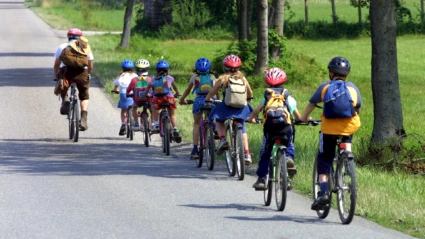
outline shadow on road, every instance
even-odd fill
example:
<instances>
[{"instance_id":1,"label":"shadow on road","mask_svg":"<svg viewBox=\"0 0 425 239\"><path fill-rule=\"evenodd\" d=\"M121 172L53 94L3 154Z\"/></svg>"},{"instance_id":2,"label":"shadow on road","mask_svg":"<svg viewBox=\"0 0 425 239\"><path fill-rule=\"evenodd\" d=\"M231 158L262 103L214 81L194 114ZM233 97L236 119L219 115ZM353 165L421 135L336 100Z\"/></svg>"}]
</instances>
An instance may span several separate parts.
<instances>
[{"instance_id":1,"label":"shadow on road","mask_svg":"<svg viewBox=\"0 0 425 239\"><path fill-rule=\"evenodd\" d=\"M144 175L153 177L157 177L186 179L208 179L207 170L199 171L194 167L190 167L186 164L182 164L182 160L176 155L165 156L162 152L162 148L155 146L150 146L148 150L144 145L133 143L128 143L128 139L123 139L124 143L114 138L115 142L109 142L113 139L108 137L103 139L95 138L99 143L73 143L68 140L64 139L43 138L39 139L0 139L0 165L2 168L3 173L16 174L47 175L72 176L123 175Z\"/></svg>"},{"instance_id":2,"label":"shadow on road","mask_svg":"<svg viewBox=\"0 0 425 239\"><path fill-rule=\"evenodd\" d=\"M50 52L44 53L26 52L1 52L0 55L0 57L53 57L54 53ZM0 9L2 9L1 6L0 4Z\"/></svg>"},{"instance_id":3,"label":"shadow on road","mask_svg":"<svg viewBox=\"0 0 425 239\"><path fill-rule=\"evenodd\" d=\"M274 215L276 216L268 217L246 217L242 216L226 217L226 218L239 220L248 221L289 221L297 223L310 224L331 224L340 225L340 223L332 222L333 221L328 221L318 218L306 217L294 216L288 217L290 216L280 215Z\"/></svg>"}]
</instances>

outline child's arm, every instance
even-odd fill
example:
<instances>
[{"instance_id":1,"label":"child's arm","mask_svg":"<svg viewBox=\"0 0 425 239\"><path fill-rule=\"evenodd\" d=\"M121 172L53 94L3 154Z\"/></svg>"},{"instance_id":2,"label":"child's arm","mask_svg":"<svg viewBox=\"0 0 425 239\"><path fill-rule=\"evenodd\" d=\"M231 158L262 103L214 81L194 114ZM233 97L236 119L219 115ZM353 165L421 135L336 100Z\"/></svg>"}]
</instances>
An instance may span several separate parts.
<instances>
[{"instance_id":1,"label":"child's arm","mask_svg":"<svg viewBox=\"0 0 425 239\"><path fill-rule=\"evenodd\" d=\"M315 105L314 105L310 103L309 103L305 110L303 115L301 116L300 120L304 122L307 122L309 120L309 116L311 112L315 109Z\"/></svg>"},{"instance_id":2,"label":"child's arm","mask_svg":"<svg viewBox=\"0 0 425 239\"><path fill-rule=\"evenodd\" d=\"M153 88L152 84L149 84L146 89L145 91L145 95L148 95L149 91L149 90Z\"/></svg>"},{"instance_id":3,"label":"child's arm","mask_svg":"<svg viewBox=\"0 0 425 239\"><path fill-rule=\"evenodd\" d=\"M294 118L297 120L301 120L301 115L297 108L295 108L293 112Z\"/></svg>"},{"instance_id":4,"label":"child's arm","mask_svg":"<svg viewBox=\"0 0 425 239\"><path fill-rule=\"evenodd\" d=\"M256 120L255 119L261 111L263 107L263 105L260 101L260 103L253 111L248 118L247 121L252 123L256 123Z\"/></svg>"},{"instance_id":5,"label":"child's arm","mask_svg":"<svg viewBox=\"0 0 425 239\"><path fill-rule=\"evenodd\" d=\"M174 81L173 81L171 85L172 85L172 87L176 93L175 92L175 96L180 96L180 94L177 86Z\"/></svg>"},{"instance_id":6,"label":"child's arm","mask_svg":"<svg viewBox=\"0 0 425 239\"><path fill-rule=\"evenodd\" d=\"M130 83L126 91L127 96L129 93L130 95L130 92L134 90L135 85L137 81L137 79L138 78L133 78ZM136 81L134 80L136 79Z\"/></svg>"},{"instance_id":7,"label":"child's arm","mask_svg":"<svg viewBox=\"0 0 425 239\"><path fill-rule=\"evenodd\" d=\"M205 99L205 101L209 101L214 95L218 95L219 90L221 86L221 82L222 82L220 78L215 82L213 89L208 93L208 94Z\"/></svg>"},{"instance_id":8,"label":"child's arm","mask_svg":"<svg viewBox=\"0 0 425 239\"><path fill-rule=\"evenodd\" d=\"M193 83L189 83L188 87L186 89L183 94L180 98L179 104L183 104L185 103L185 99L188 95L192 89L193 87Z\"/></svg>"}]
</instances>

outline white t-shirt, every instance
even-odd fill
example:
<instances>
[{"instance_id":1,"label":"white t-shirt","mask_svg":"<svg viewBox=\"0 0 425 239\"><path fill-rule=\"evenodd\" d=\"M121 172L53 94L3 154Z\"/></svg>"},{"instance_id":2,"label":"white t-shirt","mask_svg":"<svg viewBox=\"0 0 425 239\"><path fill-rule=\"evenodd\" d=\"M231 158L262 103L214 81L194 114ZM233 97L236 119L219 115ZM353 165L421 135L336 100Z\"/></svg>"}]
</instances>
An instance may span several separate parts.
<instances>
[{"instance_id":1,"label":"white t-shirt","mask_svg":"<svg viewBox=\"0 0 425 239\"><path fill-rule=\"evenodd\" d=\"M68 43L62 43L57 49L54 55L55 58L59 58L60 55L63 49L67 47L70 44ZM88 56L88 60L90 61L94 60L94 57L92 51ZM59 67L63 67L65 66L62 61Z\"/></svg>"},{"instance_id":2,"label":"white t-shirt","mask_svg":"<svg viewBox=\"0 0 425 239\"><path fill-rule=\"evenodd\" d=\"M120 87L120 93L124 93L125 94L127 89L133 78L137 77L137 74L133 73L131 73L125 72L127 73L123 73L114 80L113 84Z\"/></svg>"}]
</instances>

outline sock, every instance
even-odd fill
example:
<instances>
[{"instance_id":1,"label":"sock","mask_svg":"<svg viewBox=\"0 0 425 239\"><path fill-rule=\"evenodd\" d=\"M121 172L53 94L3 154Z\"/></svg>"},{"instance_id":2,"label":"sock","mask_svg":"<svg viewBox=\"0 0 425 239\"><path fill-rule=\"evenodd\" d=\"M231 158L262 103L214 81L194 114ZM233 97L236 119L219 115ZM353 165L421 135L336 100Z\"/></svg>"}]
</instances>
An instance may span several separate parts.
<instances>
[{"instance_id":1,"label":"sock","mask_svg":"<svg viewBox=\"0 0 425 239\"><path fill-rule=\"evenodd\" d=\"M219 137L221 142L222 141L225 139L225 136L221 136Z\"/></svg>"},{"instance_id":2,"label":"sock","mask_svg":"<svg viewBox=\"0 0 425 239\"><path fill-rule=\"evenodd\" d=\"M324 182L320 183L320 195L318 196L323 196L328 190L328 184L327 182Z\"/></svg>"},{"instance_id":3,"label":"sock","mask_svg":"<svg viewBox=\"0 0 425 239\"><path fill-rule=\"evenodd\" d=\"M126 122L122 122L122 125L126 125Z\"/></svg>"},{"instance_id":4,"label":"sock","mask_svg":"<svg viewBox=\"0 0 425 239\"><path fill-rule=\"evenodd\" d=\"M249 150L245 150L245 154L250 154L250 151Z\"/></svg>"},{"instance_id":5,"label":"sock","mask_svg":"<svg viewBox=\"0 0 425 239\"><path fill-rule=\"evenodd\" d=\"M153 121L152 124L154 125L158 125L158 121Z\"/></svg>"},{"instance_id":6,"label":"sock","mask_svg":"<svg viewBox=\"0 0 425 239\"><path fill-rule=\"evenodd\" d=\"M197 151L198 151L198 145L193 145L193 149Z\"/></svg>"}]
</instances>

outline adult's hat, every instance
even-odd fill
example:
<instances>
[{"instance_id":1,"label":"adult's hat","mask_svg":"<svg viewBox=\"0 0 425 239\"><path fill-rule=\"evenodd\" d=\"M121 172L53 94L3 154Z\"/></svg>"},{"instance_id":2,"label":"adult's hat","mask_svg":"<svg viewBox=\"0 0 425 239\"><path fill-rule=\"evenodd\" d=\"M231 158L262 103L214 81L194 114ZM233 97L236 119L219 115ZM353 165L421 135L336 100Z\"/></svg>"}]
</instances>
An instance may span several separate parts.
<instances>
[{"instance_id":1,"label":"adult's hat","mask_svg":"<svg viewBox=\"0 0 425 239\"><path fill-rule=\"evenodd\" d=\"M88 45L89 41L88 39L84 37L80 37L80 38L68 44L74 49L74 50L84 55L88 55L92 52L91 49L90 45L89 44Z\"/></svg>"}]
</instances>

